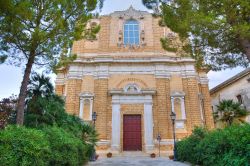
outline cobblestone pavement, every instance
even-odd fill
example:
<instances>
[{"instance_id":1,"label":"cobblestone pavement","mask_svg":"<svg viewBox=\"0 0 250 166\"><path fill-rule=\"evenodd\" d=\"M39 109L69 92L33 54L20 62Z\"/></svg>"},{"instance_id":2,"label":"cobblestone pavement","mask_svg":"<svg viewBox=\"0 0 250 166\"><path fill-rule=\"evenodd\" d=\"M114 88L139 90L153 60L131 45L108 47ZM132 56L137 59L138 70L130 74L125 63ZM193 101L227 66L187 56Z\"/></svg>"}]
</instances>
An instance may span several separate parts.
<instances>
[{"instance_id":1,"label":"cobblestone pavement","mask_svg":"<svg viewBox=\"0 0 250 166\"><path fill-rule=\"evenodd\" d=\"M97 161L88 163L87 166L191 166L188 164L179 162L175 162L165 157L158 157L154 158L146 157L113 157L111 158L99 158Z\"/></svg>"}]
</instances>

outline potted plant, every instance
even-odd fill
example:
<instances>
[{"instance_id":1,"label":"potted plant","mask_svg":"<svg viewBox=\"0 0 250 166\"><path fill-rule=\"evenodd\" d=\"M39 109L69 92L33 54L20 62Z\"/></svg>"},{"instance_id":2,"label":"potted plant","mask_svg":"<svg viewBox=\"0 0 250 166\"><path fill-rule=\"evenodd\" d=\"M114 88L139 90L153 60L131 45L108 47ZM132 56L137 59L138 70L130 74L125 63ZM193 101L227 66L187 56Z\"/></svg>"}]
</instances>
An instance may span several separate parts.
<instances>
[{"instance_id":1,"label":"potted plant","mask_svg":"<svg viewBox=\"0 0 250 166\"><path fill-rule=\"evenodd\" d=\"M112 157L112 153L110 151L108 154L107 152L107 157L110 158Z\"/></svg>"},{"instance_id":2,"label":"potted plant","mask_svg":"<svg viewBox=\"0 0 250 166\"><path fill-rule=\"evenodd\" d=\"M156 156L156 154L155 153L151 153L150 156L151 158L155 158Z\"/></svg>"},{"instance_id":3,"label":"potted plant","mask_svg":"<svg viewBox=\"0 0 250 166\"><path fill-rule=\"evenodd\" d=\"M96 154L95 159L97 160L99 156L100 155Z\"/></svg>"},{"instance_id":4,"label":"potted plant","mask_svg":"<svg viewBox=\"0 0 250 166\"><path fill-rule=\"evenodd\" d=\"M169 159L172 160L174 159L174 155L169 155Z\"/></svg>"}]
</instances>

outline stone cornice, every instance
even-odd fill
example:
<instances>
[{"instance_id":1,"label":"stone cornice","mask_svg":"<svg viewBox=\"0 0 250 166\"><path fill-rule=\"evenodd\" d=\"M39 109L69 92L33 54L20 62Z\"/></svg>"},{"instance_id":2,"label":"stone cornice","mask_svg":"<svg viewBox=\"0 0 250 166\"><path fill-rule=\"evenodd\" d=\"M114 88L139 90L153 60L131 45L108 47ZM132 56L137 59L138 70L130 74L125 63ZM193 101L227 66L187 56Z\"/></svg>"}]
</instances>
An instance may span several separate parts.
<instances>
[{"instance_id":1,"label":"stone cornice","mask_svg":"<svg viewBox=\"0 0 250 166\"><path fill-rule=\"evenodd\" d=\"M137 52L127 51L129 52L106 52L90 53L77 53L78 58L86 58L93 57L91 58L98 57L129 57L133 56L136 57L155 57L164 56L176 58L176 54L172 52L154 52L146 51L148 52L143 51ZM179 58L178 56L177 58Z\"/></svg>"},{"instance_id":2,"label":"stone cornice","mask_svg":"<svg viewBox=\"0 0 250 166\"><path fill-rule=\"evenodd\" d=\"M156 92L156 90L150 89L143 89L139 92L124 92L124 90L122 89L112 89L111 91L110 89L108 93L111 95L134 95L132 96L137 95L154 95Z\"/></svg>"},{"instance_id":3,"label":"stone cornice","mask_svg":"<svg viewBox=\"0 0 250 166\"><path fill-rule=\"evenodd\" d=\"M81 59L79 58L70 64L88 64L105 63L189 63L194 64L195 62L195 60L191 58L185 57L156 57L158 58L150 57L141 57L125 58L103 57L95 57L91 58L87 58Z\"/></svg>"}]
</instances>

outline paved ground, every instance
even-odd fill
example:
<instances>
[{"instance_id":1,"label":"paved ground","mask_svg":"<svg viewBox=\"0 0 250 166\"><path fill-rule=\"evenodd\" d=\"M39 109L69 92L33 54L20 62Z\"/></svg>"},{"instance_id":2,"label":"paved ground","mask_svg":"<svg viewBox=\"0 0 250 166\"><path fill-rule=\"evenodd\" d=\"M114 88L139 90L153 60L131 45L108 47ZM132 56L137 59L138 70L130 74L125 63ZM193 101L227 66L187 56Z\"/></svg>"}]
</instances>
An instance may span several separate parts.
<instances>
[{"instance_id":1,"label":"paved ground","mask_svg":"<svg viewBox=\"0 0 250 166\"><path fill-rule=\"evenodd\" d=\"M90 162L89 161L88 166L189 166L188 164L179 162L175 162L165 157L158 157L154 158L146 157L113 157L111 158L98 158L98 160L94 162Z\"/></svg>"}]
</instances>

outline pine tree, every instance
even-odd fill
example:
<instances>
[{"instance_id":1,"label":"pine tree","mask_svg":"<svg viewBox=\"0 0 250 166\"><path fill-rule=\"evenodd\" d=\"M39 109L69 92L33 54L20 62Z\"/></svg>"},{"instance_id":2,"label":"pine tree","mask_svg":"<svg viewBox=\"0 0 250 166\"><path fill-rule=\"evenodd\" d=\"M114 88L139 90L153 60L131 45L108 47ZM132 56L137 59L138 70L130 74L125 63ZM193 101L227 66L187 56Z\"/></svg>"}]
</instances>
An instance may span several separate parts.
<instances>
[{"instance_id":1,"label":"pine tree","mask_svg":"<svg viewBox=\"0 0 250 166\"><path fill-rule=\"evenodd\" d=\"M7 57L9 62L13 64L20 63L26 63L23 79L20 90L17 111L17 124L22 125L24 118L25 99L27 94L27 88L31 71L34 64L45 65L45 64L51 67L56 65L59 57L58 55L68 48L71 48L73 41L86 37L86 34L89 34L86 28L87 21L92 17L91 12L96 9L96 7L99 2L98 0L23 0L0 0L0 46L1 62Z\"/></svg>"},{"instance_id":2,"label":"pine tree","mask_svg":"<svg viewBox=\"0 0 250 166\"><path fill-rule=\"evenodd\" d=\"M179 36L183 39L189 38L190 42L189 43L189 53L196 59L203 61L215 70L219 70L227 68L231 68L239 65L244 66L248 66L250 61L250 0L142 0L143 3L147 8L152 9L156 8L160 11L159 15L162 19L162 24L168 26L173 31L179 34Z\"/></svg>"}]
</instances>

